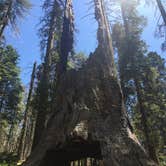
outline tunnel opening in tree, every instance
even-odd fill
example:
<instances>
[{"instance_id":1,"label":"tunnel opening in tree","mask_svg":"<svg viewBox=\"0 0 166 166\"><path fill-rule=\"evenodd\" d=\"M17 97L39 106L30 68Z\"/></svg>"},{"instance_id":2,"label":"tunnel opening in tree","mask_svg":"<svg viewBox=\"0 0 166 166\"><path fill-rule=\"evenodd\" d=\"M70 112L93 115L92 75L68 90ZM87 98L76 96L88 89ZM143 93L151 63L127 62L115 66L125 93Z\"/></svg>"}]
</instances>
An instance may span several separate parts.
<instances>
[{"instance_id":1,"label":"tunnel opening in tree","mask_svg":"<svg viewBox=\"0 0 166 166\"><path fill-rule=\"evenodd\" d=\"M69 139L63 146L59 145L59 147L54 148L47 150L46 154L40 166L45 166L45 165L49 166L56 165L66 166L70 165L74 165L74 163L77 163L77 165L83 166L87 165L88 162L90 166L95 165L97 165L98 162L102 160L102 156L101 152L100 143L99 141L91 140L86 140L79 136L75 136L75 137Z\"/></svg>"}]
</instances>

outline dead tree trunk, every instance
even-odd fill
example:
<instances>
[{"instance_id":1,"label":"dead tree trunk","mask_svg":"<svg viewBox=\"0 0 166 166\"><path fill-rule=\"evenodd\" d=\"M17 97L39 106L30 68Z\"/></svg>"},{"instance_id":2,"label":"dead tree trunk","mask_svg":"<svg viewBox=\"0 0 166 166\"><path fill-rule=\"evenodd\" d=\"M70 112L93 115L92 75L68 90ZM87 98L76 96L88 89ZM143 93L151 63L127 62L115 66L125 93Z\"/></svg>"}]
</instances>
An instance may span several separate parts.
<instances>
[{"instance_id":1,"label":"dead tree trunk","mask_svg":"<svg viewBox=\"0 0 166 166\"><path fill-rule=\"evenodd\" d=\"M95 16L99 26L97 35L99 44L93 55L90 56L83 68L78 71L72 70L65 73L63 75L60 79L57 89L56 105L47 128L43 134L41 141L36 147L27 161L22 166L52 166L53 164L59 166L65 166L65 163L72 161L75 156L75 161L85 158L91 157L93 158L102 157L104 166L155 166L155 164L149 159L141 145L139 143L135 136L130 130L127 124L126 114L124 107L122 93L117 78L113 57L112 43L107 20L104 12L103 1L101 0L94 0L95 4ZM99 142L89 149L89 146L93 145L93 141ZM78 145L78 137L81 141L78 148L74 145ZM78 130L79 124L84 124L82 128ZM87 156L82 152L82 149L86 150ZM92 143L85 147L87 141L88 142ZM91 137L89 138L86 133L90 133ZM101 150L96 154L98 148ZM76 141L72 142L75 137ZM75 151L77 152L73 155L72 155Z\"/></svg>"},{"instance_id":2,"label":"dead tree trunk","mask_svg":"<svg viewBox=\"0 0 166 166\"><path fill-rule=\"evenodd\" d=\"M165 25L166 25L166 12L164 7L161 1L162 0L156 0L158 7L160 11L162 17Z\"/></svg>"},{"instance_id":3,"label":"dead tree trunk","mask_svg":"<svg viewBox=\"0 0 166 166\"><path fill-rule=\"evenodd\" d=\"M72 0L66 0L65 4L65 8L63 22L63 27L61 39L60 56L60 61L58 67L58 74L57 79L59 79L60 75L62 75L65 71L66 73L67 63L69 52L72 52L74 39L74 18L73 13Z\"/></svg>"},{"instance_id":4,"label":"dead tree trunk","mask_svg":"<svg viewBox=\"0 0 166 166\"><path fill-rule=\"evenodd\" d=\"M25 159L24 153L25 145L26 147L25 143L27 128L28 127L27 124L28 117L29 113L29 109L32 96L32 94L34 83L36 68L36 61L33 66L33 68L32 72L30 85L29 90L27 101L26 106L24 117L23 125L21 133L19 145L18 150L18 155L20 160Z\"/></svg>"}]
</instances>

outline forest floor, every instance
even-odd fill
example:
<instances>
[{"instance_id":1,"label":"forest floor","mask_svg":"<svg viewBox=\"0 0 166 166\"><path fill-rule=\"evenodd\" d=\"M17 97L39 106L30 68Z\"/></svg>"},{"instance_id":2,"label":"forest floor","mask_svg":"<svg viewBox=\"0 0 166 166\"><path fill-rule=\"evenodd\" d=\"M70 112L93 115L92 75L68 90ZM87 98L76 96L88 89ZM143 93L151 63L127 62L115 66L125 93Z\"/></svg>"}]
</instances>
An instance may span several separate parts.
<instances>
[{"instance_id":1,"label":"forest floor","mask_svg":"<svg viewBox=\"0 0 166 166\"><path fill-rule=\"evenodd\" d=\"M0 166L17 166L21 165L21 161L19 164L18 160L17 155L13 153L8 154L6 153L0 153ZM166 156L162 154L161 153L159 158L160 162L160 166L166 166Z\"/></svg>"}]
</instances>

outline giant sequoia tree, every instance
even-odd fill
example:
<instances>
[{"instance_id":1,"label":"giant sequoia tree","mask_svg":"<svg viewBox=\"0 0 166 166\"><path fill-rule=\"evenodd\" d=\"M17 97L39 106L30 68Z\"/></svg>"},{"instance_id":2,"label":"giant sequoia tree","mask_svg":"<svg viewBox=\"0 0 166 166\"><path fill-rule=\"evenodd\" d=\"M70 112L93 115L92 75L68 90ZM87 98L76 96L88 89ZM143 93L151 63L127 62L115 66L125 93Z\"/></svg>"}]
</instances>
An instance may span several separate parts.
<instances>
[{"instance_id":1,"label":"giant sequoia tree","mask_svg":"<svg viewBox=\"0 0 166 166\"><path fill-rule=\"evenodd\" d=\"M156 107L158 108L158 112L164 115L162 105L160 108L160 104L157 104L158 100L163 101L164 93L160 89L160 93L163 93L163 95L159 95L158 99L154 97L158 94L157 90L155 90L157 86L160 87L160 81L157 81L158 77L156 73L161 73L158 67L153 67L152 60L149 64L149 60L150 56L146 57L146 46L145 42L141 38L141 34L143 29L144 23L143 25L144 19L140 15L139 17L136 7L137 2L135 1L129 2L124 0L121 4L121 8L123 21L123 25L119 23L114 26L113 31L114 42L118 51L119 61L119 69L122 88L125 99L125 103L127 107L132 118L135 113L133 110L138 110L140 118L139 119L139 131L143 132L142 142L144 142L146 148L151 158L157 162L158 162L157 153L157 142L159 141L159 137L157 140L158 135L154 129L155 127L153 124L152 119L156 122L156 126L159 125L158 118L154 119L155 115ZM162 63L162 57L161 59L158 54L155 59L160 59L160 63L158 63L159 67ZM154 108L152 108L152 105L155 105ZM127 9L125 6L127 3ZM153 118L151 116L153 113ZM158 127L158 132L160 131Z\"/></svg>"},{"instance_id":2,"label":"giant sequoia tree","mask_svg":"<svg viewBox=\"0 0 166 166\"><path fill-rule=\"evenodd\" d=\"M144 59L145 47L145 43L140 39L140 35L142 30L140 27L141 27L141 17L137 16L136 9L134 2L130 2L124 1L121 5L122 14L124 25L124 39L121 38L117 43L117 47L119 51L119 63L121 82L123 91L125 95L130 95L126 89L130 86L127 84L131 84L132 80L135 87L139 104L139 108L141 113L143 127L146 140L146 144L151 158L157 161L155 151L154 149L152 140L150 138L149 133L150 133L148 124L147 123L147 115L144 105L143 107L143 102L141 90L142 89L141 84L142 84L141 80L141 76L142 72L141 70L145 57ZM125 5L128 4L128 10L125 9L124 5ZM122 44L118 45L120 41Z\"/></svg>"},{"instance_id":3,"label":"giant sequoia tree","mask_svg":"<svg viewBox=\"0 0 166 166\"><path fill-rule=\"evenodd\" d=\"M46 119L49 111L49 107L50 103L49 102L51 97L50 94L51 89L50 91L51 67L56 53L57 43L58 39L55 37L59 35L59 33L58 32L60 28L60 21L59 17L61 17L61 9L60 5L61 5L60 1L56 0L52 1L45 1L43 5L43 9L45 10L45 16L42 18L41 23L42 21L42 26L39 32L41 39L41 47L42 51L44 54L44 61L42 66L42 70L41 77L38 84L37 97L38 95L37 104L37 116L35 132L33 144L33 149L39 141L42 134L41 131L45 128L46 124Z\"/></svg>"},{"instance_id":4,"label":"giant sequoia tree","mask_svg":"<svg viewBox=\"0 0 166 166\"><path fill-rule=\"evenodd\" d=\"M95 17L98 23L98 33L97 31L98 46L93 54L89 58L84 66L76 72L76 70L66 71L62 73L59 79L56 91L56 103L47 127L42 136L40 141L36 146L30 157L23 165L26 166L48 166L53 164L58 166L61 165L69 165L71 161L78 160L88 157L97 158L103 160L103 164L106 166L114 165L112 166L138 166L142 165L144 166L157 165L151 161L133 133L131 132L127 122L127 118L124 106L122 93L118 81L114 62L112 44L108 22L105 13L103 2L102 0L94 0L95 10ZM66 34L64 42L70 42L71 38ZM64 30L70 33L70 26L67 26ZM71 7L72 1L66 1L70 3L68 10L72 10ZM68 21L71 22L73 18L68 16ZM62 58L61 62L66 62ZM83 126L78 129L79 125ZM63 46L64 43L60 45Z\"/></svg>"}]
</instances>

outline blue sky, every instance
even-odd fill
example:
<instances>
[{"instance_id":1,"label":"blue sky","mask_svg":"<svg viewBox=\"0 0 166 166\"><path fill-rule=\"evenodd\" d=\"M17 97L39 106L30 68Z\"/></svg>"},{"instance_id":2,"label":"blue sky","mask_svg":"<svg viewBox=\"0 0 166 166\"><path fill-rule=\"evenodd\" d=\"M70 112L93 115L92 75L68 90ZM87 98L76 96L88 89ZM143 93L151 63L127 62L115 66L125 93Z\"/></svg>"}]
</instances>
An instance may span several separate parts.
<instances>
[{"instance_id":1,"label":"blue sky","mask_svg":"<svg viewBox=\"0 0 166 166\"><path fill-rule=\"evenodd\" d=\"M6 39L8 44L12 44L17 50L20 56L21 78L25 86L27 86L29 82L33 63L36 61L40 63L39 39L37 35L37 28L38 30L37 24L39 23L39 19L42 14L41 8L42 0L31 0L33 7L28 16L23 20L19 23L20 35L18 36L14 35L8 27L5 32ZM93 52L97 45L96 34L97 25L93 13L93 9L89 10L87 9L91 6L90 1L92 0L86 0L82 1L78 0L74 0L74 5L75 19L76 29L79 31L75 35L75 50L78 52L82 51L88 55L91 52ZM141 6L139 9L141 14L145 15L148 19L148 24L143 33L142 38L146 41L149 46L149 50L156 51L164 56L160 49L161 44L162 40L154 38L154 34L158 16L159 16L159 12L157 12L157 16L155 18L154 15L155 7L149 7Z\"/></svg>"}]
</instances>

